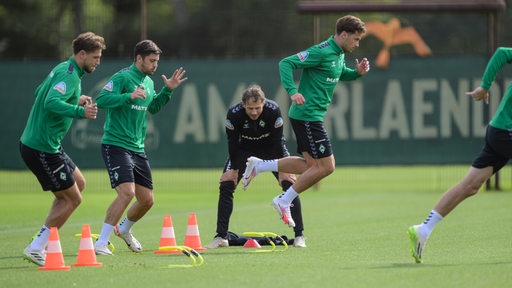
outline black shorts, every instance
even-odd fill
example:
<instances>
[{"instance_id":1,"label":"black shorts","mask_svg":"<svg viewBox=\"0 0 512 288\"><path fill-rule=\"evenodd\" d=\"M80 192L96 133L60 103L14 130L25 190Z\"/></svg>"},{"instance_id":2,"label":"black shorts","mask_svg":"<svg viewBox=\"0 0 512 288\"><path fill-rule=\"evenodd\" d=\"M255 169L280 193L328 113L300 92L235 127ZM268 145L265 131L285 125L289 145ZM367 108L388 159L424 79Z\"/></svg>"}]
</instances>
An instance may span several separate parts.
<instances>
[{"instance_id":1,"label":"black shorts","mask_svg":"<svg viewBox=\"0 0 512 288\"><path fill-rule=\"evenodd\" d=\"M484 146L471 165L476 168L483 168L491 166L493 167L493 173L495 173L505 166L512 157L512 131L500 129L487 125L485 140Z\"/></svg>"},{"instance_id":2,"label":"black shorts","mask_svg":"<svg viewBox=\"0 0 512 288\"><path fill-rule=\"evenodd\" d=\"M48 153L33 149L20 142L19 145L21 156L26 165L33 173L37 178L43 190L55 192L67 189L75 184L75 180L73 176L73 172L76 168L75 164L62 148L58 153Z\"/></svg>"},{"instance_id":3,"label":"black shorts","mask_svg":"<svg viewBox=\"0 0 512 288\"><path fill-rule=\"evenodd\" d=\"M143 152L134 152L118 146L105 144L102 144L102 154L109 176L112 189L123 183L135 183L150 189L153 189L152 176L149 162L145 153Z\"/></svg>"},{"instance_id":4,"label":"black shorts","mask_svg":"<svg viewBox=\"0 0 512 288\"><path fill-rule=\"evenodd\" d=\"M297 151L300 155L304 152L308 152L314 159L318 159L328 157L332 155L332 149L330 141L326 131L324 127L323 122L319 121L303 121L290 118L290 121L297 140Z\"/></svg>"}]
</instances>

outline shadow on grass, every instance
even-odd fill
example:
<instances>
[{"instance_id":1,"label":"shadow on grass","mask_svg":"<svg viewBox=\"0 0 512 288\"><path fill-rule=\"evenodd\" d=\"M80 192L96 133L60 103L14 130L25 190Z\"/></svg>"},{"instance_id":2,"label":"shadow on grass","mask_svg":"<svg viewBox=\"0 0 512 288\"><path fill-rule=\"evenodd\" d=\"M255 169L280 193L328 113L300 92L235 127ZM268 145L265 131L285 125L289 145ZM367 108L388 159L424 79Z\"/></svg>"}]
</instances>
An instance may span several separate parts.
<instances>
[{"instance_id":1,"label":"shadow on grass","mask_svg":"<svg viewBox=\"0 0 512 288\"><path fill-rule=\"evenodd\" d=\"M493 262L471 263L464 263L448 264L450 263L444 264L435 264L423 263L419 264L413 263L392 263L388 265L369 267L364 268L366 269L394 269L398 268L411 269L437 268L442 267L446 267L469 266L483 266L506 265L512 265L512 261L503 261L501 262ZM356 268L343 268L346 270L358 269Z\"/></svg>"}]
</instances>

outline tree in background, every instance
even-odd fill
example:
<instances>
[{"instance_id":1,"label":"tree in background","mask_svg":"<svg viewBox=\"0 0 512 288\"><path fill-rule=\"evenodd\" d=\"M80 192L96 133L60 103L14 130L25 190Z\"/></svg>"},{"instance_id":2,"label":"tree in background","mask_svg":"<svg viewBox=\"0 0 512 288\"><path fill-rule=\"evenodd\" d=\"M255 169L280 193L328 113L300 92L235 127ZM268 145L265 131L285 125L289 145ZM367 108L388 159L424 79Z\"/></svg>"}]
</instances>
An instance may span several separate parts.
<instances>
[{"instance_id":1,"label":"tree in background","mask_svg":"<svg viewBox=\"0 0 512 288\"><path fill-rule=\"evenodd\" d=\"M163 57L172 58L280 58L300 48L313 44L313 20L311 15L297 13L297 0L261 0L241 1L231 0L217 1L195 0L4 0L0 4L0 59L34 59L67 58L71 53L68 43L78 32L91 31L105 36L108 48L103 55L110 58L131 57L133 45L141 39L141 3L145 2L147 38L156 41L165 53ZM429 45L435 55L449 55L465 53L487 53L485 41L480 41L486 38L486 14L472 13L466 14L430 13L397 13L386 17L397 17L402 20L413 19L415 28ZM366 55L377 55L383 44L374 37L368 37L366 44L357 52ZM333 33L332 20L341 17L339 13L321 15L321 30L322 38ZM509 4L501 18L501 27L507 27L512 21L512 8ZM412 48L397 44L389 51L391 55L413 53ZM506 29L501 28L499 45L512 47L512 38L506 34ZM384 13L354 14L367 22L384 17Z\"/></svg>"}]
</instances>

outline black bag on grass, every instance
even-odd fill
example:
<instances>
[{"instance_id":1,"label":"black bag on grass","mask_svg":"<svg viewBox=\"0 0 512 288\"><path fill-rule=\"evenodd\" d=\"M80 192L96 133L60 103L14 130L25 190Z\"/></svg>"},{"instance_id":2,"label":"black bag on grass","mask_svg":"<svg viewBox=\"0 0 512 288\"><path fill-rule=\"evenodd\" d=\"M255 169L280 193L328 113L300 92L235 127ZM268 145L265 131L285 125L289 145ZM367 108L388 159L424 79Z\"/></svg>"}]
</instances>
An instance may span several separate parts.
<instances>
[{"instance_id":1,"label":"black bag on grass","mask_svg":"<svg viewBox=\"0 0 512 288\"><path fill-rule=\"evenodd\" d=\"M250 238L254 239L261 245L271 245L270 242L271 241L276 245L283 245L283 239L289 245L293 245L293 244L294 238L288 239L288 237L284 235L280 236L282 239L278 237L270 237L266 236L262 237L250 237L239 235L233 232L228 231L227 239L230 246L243 246Z\"/></svg>"}]
</instances>

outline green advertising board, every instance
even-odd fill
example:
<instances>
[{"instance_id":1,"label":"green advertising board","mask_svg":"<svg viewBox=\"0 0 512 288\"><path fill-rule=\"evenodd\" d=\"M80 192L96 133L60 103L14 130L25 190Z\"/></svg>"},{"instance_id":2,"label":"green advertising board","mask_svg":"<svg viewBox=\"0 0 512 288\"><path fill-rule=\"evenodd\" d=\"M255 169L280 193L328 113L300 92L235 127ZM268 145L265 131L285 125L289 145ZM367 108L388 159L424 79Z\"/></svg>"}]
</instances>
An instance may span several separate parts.
<instances>
[{"instance_id":1,"label":"green advertising board","mask_svg":"<svg viewBox=\"0 0 512 288\"><path fill-rule=\"evenodd\" d=\"M353 82L340 82L335 91L334 100L324 121L332 141L337 164L463 164L470 163L481 147L486 125L499 102L502 92L510 80L506 72L499 76L492 88L489 106L473 100L464 94L478 85L487 61L485 56L463 56L447 58L396 58L388 69L373 69L365 76ZM279 59L233 60L196 60L162 59L153 78L158 89L162 87L161 73L168 76L181 65L186 69L189 80L176 90L167 107L155 115L149 115L146 144L146 149L153 167L187 168L206 167L221 167L227 156L224 121L228 107L240 100L242 91L250 84L257 83L261 85L267 97L279 103L286 116L290 101L280 84L277 64ZM33 99L34 90L57 62L51 61L34 62L1 62L0 83L4 107L2 116L1 169L15 169L24 168L18 149L18 140L24 127ZM105 111L100 110L97 120L75 120L63 144L64 149L81 168L104 168L100 148ZM130 61L103 59L101 64L94 73L85 75L82 82L82 93L94 98L110 76L120 69L130 65ZM295 153L295 141L290 126L286 122L285 131L291 153Z\"/></svg>"}]
</instances>

